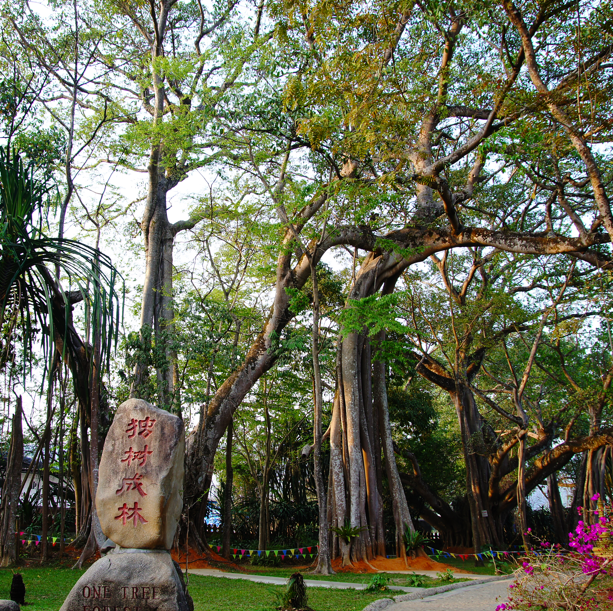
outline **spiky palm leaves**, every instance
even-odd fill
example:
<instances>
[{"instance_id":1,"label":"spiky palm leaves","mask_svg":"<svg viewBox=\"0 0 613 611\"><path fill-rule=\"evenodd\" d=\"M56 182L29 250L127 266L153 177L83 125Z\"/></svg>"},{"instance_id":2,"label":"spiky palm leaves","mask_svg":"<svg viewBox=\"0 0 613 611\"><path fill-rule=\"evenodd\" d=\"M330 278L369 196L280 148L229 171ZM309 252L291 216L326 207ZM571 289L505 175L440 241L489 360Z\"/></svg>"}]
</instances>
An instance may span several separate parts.
<instances>
[{"instance_id":1,"label":"spiky palm leaves","mask_svg":"<svg viewBox=\"0 0 613 611\"><path fill-rule=\"evenodd\" d=\"M84 301L87 330L91 335L100 337L101 353L108 358L111 346L117 337L120 302L116 289L117 273L109 258L96 249L75 240L51 238L44 233L49 207L48 186L36 178L33 165L0 146L0 328L2 332L2 358L4 362L16 340L22 345L24 363L32 363L34 341L38 334L46 362L53 353L52 346L61 346L62 353L70 348L72 329L72 305L77 301ZM78 290L70 292L64 291L57 277L56 271Z\"/></svg>"}]
</instances>

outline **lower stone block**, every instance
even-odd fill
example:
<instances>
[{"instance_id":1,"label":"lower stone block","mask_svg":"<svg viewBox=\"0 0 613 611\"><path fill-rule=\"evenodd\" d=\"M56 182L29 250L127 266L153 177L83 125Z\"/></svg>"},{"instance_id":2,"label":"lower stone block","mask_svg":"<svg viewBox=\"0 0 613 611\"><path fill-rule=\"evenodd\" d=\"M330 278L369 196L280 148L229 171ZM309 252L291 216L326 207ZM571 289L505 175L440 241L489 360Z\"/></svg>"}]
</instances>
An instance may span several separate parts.
<instances>
[{"instance_id":1,"label":"lower stone block","mask_svg":"<svg viewBox=\"0 0 613 611\"><path fill-rule=\"evenodd\" d=\"M59 611L193 611L193 602L185 590L182 574L166 550L142 550L117 548L93 564L75 585Z\"/></svg>"}]
</instances>

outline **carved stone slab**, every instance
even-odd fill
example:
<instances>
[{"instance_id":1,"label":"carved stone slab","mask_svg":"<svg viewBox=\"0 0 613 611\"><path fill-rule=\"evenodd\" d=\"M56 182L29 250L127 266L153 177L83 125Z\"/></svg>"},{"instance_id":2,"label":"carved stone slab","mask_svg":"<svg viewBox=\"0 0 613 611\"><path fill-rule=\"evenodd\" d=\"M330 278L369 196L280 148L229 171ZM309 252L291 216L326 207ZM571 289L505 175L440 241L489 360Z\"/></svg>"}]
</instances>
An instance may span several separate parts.
<instances>
[{"instance_id":1,"label":"carved stone slab","mask_svg":"<svg viewBox=\"0 0 613 611\"><path fill-rule=\"evenodd\" d=\"M96 499L96 507L103 533L115 543L124 548L154 549L159 548L170 549L172 544L182 507L185 443L183 423L181 419L142 400L130 399L118 408L106 439L99 467L99 481Z\"/></svg>"},{"instance_id":2,"label":"carved stone slab","mask_svg":"<svg viewBox=\"0 0 613 611\"><path fill-rule=\"evenodd\" d=\"M66 599L59 611L193 611L193 603L185 590L181 573L177 569L168 552L163 550L117 550L96 561L78 581Z\"/></svg>"}]
</instances>

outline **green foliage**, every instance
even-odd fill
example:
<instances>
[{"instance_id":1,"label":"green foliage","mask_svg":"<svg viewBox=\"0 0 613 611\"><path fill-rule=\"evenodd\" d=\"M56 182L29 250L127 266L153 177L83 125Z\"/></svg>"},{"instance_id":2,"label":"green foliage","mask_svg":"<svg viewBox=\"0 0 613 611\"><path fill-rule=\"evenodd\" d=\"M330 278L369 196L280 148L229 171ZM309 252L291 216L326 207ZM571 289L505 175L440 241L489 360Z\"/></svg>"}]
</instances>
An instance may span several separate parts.
<instances>
[{"instance_id":1,"label":"green foliage","mask_svg":"<svg viewBox=\"0 0 613 611\"><path fill-rule=\"evenodd\" d=\"M431 395L414 385L405 390L400 387L394 386L388 387L388 404L390 419L403 428L406 432L415 437L422 437L433 433L438 427L439 418Z\"/></svg>"},{"instance_id":2,"label":"green foliage","mask_svg":"<svg viewBox=\"0 0 613 611\"><path fill-rule=\"evenodd\" d=\"M407 527L403 535L403 540L405 544L405 547L408 552L417 550L422 547L429 542L428 538L426 537L420 532L416 530L412 531L407 525Z\"/></svg>"},{"instance_id":3,"label":"green foliage","mask_svg":"<svg viewBox=\"0 0 613 611\"><path fill-rule=\"evenodd\" d=\"M346 542L346 543L350 544L352 540L360 535L360 533L367 529L365 526L358 526L352 527L348 519L346 519L344 525L340 527L332 527L329 529Z\"/></svg>"},{"instance_id":4,"label":"green foliage","mask_svg":"<svg viewBox=\"0 0 613 611\"><path fill-rule=\"evenodd\" d=\"M438 581L445 584L447 583L451 583L454 581L454 577L453 573L451 569L447 569L443 572L437 572L436 579Z\"/></svg>"},{"instance_id":5,"label":"green foliage","mask_svg":"<svg viewBox=\"0 0 613 611\"><path fill-rule=\"evenodd\" d=\"M427 580L424 575L417 574L414 572L408 576L408 579L406 585L408 587L425 587Z\"/></svg>"},{"instance_id":6,"label":"green foliage","mask_svg":"<svg viewBox=\"0 0 613 611\"><path fill-rule=\"evenodd\" d=\"M277 568L281 566L281 559L278 555L262 553L261 555L254 554L251 558L250 564L257 567L272 567Z\"/></svg>"},{"instance_id":7,"label":"green foliage","mask_svg":"<svg viewBox=\"0 0 613 611\"><path fill-rule=\"evenodd\" d=\"M342 312L341 321L344 335L361 331L366 327L372 337L382 330L395 332L399 334L404 334L411 329L398 320L398 314L397 305L402 296L399 292L383 296L375 295L358 300L350 300L348 307Z\"/></svg>"},{"instance_id":8,"label":"green foliage","mask_svg":"<svg viewBox=\"0 0 613 611\"><path fill-rule=\"evenodd\" d=\"M66 294L55 280L53 266L67 275L69 285L75 284L84 301L86 323L93 335L99 334L101 339L102 364L108 367L111 349L117 340L120 317L120 300L116 288L118 274L108 257L96 249L75 240L50 238L43 231L49 208L49 188L45 182L37 179L33 162L24 162L22 156L0 147L0 242L2 249L0 264L0 320L11 328L21 324L20 340L24 351L24 368L31 366L32 344L36 335L33 320L37 320L41 328L47 330L42 336L42 347L48 361L51 357L55 331L62 324L64 335L71 313L71 305ZM58 306L63 317L57 315Z\"/></svg>"},{"instance_id":9,"label":"green foliage","mask_svg":"<svg viewBox=\"0 0 613 611\"><path fill-rule=\"evenodd\" d=\"M381 592L389 590L388 585L389 579L390 578L382 574L376 574L371 577L367 587L366 587L364 591L370 593L377 592Z\"/></svg>"}]
</instances>

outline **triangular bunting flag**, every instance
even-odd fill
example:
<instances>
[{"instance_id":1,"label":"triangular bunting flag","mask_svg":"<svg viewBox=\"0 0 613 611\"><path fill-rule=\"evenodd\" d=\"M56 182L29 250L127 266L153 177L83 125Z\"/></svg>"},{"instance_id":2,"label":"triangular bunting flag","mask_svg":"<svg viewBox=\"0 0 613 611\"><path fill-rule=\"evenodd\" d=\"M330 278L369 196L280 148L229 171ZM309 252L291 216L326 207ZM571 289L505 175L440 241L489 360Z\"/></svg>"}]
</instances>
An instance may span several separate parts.
<instances>
[{"instance_id":1,"label":"triangular bunting flag","mask_svg":"<svg viewBox=\"0 0 613 611\"><path fill-rule=\"evenodd\" d=\"M299 548L300 555L301 554L303 553L303 549L305 548Z\"/></svg>"},{"instance_id":2,"label":"triangular bunting flag","mask_svg":"<svg viewBox=\"0 0 613 611\"><path fill-rule=\"evenodd\" d=\"M312 547L309 547L307 548L309 553L311 553Z\"/></svg>"}]
</instances>

